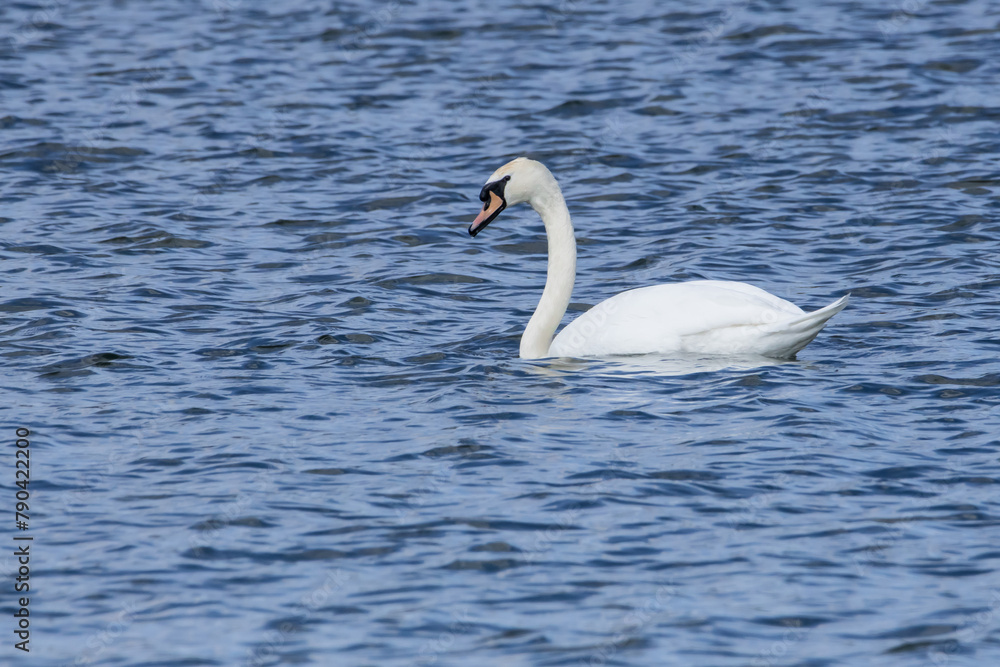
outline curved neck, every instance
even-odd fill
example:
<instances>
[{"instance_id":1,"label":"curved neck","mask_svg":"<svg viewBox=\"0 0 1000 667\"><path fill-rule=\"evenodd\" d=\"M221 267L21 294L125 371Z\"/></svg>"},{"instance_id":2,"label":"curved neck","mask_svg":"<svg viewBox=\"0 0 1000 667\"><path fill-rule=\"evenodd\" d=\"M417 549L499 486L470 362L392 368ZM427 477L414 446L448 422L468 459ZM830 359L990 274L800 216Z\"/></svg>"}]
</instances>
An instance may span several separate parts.
<instances>
[{"instance_id":1,"label":"curved neck","mask_svg":"<svg viewBox=\"0 0 1000 667\"><path fill-rule=\"evenodd\" d=\"M549 356L548 351L555 332L569 304L575 280L576 260L576 243L568 209L558 184L551 178L529 202L542 219L545 226L548 242L548 264L546 284L535 311L528 323L520 341L520 358L535 359Z\"/></svg>"}]
</instances>

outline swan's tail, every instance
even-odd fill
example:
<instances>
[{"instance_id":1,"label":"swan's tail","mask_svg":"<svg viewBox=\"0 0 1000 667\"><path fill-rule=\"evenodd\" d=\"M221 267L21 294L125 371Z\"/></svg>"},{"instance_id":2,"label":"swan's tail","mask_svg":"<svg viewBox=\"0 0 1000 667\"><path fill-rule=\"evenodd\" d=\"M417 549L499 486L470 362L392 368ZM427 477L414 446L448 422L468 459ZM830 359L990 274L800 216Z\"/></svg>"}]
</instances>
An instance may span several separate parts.
<instances>
[{"instance_id":1,"label":"swan's tail","mask_svg":"<svg viewBox=\"0 0 1000 667\"><path fill-rule=\"evenodd\" d=\"M768 329L769 339L772 344L766 355L781 358L790 358L812 341L831 318L845 308L849 300L849 294L826 307L773 324Z\"/></svg>"}]
</instances>

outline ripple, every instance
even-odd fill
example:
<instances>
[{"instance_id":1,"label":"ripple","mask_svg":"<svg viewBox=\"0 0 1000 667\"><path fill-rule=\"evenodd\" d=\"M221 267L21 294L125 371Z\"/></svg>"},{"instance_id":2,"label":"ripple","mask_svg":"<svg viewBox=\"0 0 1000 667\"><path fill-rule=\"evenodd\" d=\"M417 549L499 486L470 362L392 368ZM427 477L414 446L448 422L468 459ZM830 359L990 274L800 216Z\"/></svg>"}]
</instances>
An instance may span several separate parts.
<instances>
[{"instance_id":1,"label":"ripple","mask_svg":"<svg viewBox=\"0 0 1000 667\"><path fill-rule=\"evenodd\" d=\"M56 623L37 647L44 661L132 665L136 651L161 664L330 662L369 664L888 664L893 661L992 663L996 651L988 619L997 607L998 362L997 135L995 13L981 1L908 8L847 3L725 4L672 12L640 2L483 5L464 1L413 3L186 3L6 5L1 136L0 351L7 422L31 430L35 541L49 566L37 572ZM567 320L615 293L647 284L698 279L745 280L811 309L851 292L852 304L795 360L642 357L610 360L519 360L518 341L544 286L547 248L542 224L528 206L510 208L474 241L466 234L483 180L501 163L522 153L543 160L559 178L578 234L578 277Z\"/></svg>"}]
</instances>

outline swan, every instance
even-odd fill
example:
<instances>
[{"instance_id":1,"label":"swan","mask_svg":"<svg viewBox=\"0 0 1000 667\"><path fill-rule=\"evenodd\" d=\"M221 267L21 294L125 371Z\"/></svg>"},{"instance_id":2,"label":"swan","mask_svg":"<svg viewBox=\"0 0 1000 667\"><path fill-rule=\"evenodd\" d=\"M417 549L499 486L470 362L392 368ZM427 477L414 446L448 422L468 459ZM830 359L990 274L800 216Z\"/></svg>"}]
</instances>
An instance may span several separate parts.
<instances>
[{"instance_id":1,"label":"swan","mask_svg":"<svg viewBox=\"0 0 1000 667\"><path fill-rule=\"evenodd\" d=\"M542 163L520 156L496 170L489 178L479 194L484 207L467 230L474 238L506 208L526 201L540 215L545 227L548 243L547 279L540 300L521 337L519 352L521 358L575 357L580 358L659 353L663 355L690 354L736 356L753 355L790 360L818 334L828 320L848 305L848 295L817 311L807 313L795 305L747 283L707 280L649 286L622 292L596 305L563 328L559 335L552 338L569 304L576 274L576 242L569 212L556 179Z\"/></svg>"}]
</instances>

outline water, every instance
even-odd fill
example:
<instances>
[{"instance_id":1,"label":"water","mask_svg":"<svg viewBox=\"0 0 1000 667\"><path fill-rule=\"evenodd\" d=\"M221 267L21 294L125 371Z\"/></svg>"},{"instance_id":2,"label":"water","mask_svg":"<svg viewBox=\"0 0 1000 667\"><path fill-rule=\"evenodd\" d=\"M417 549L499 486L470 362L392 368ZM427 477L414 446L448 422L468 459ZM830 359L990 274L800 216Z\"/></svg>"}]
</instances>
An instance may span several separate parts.
<instances>
[{"instance_id":1,"label":"water","mask_svg":"<svg viewBox=\"0 0 1000 667\"><path fill-rule=\"evenodd\" d=\"M18 2L1 9L0 308L4 434L31 429L31 657L13 649L13 598L3 597L3 661L44 665L988 665L1000 660L999 339L997 3L710 2L704 6L631 1L504 4L437 2ZM545 280L543 227L528 207L511 208L474 241L466 233L481 185L495 168L520 153L545 161L563 185L580 239L579 276L570 317L618 291L641 285L702 278L746 280L810 310L851 292L852 304L792 363L714 365L704 360L520 361L516 344ZM3 506L14 508L13 457L7 456ZM15 563L2 560L7 592Z\"/></svg>"}]
</instances>

